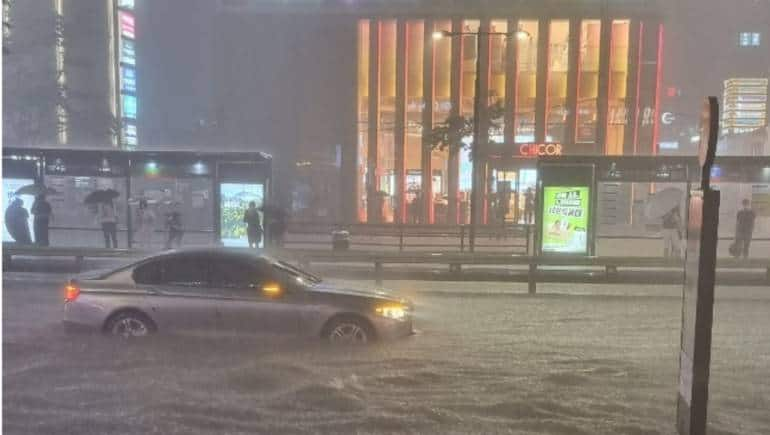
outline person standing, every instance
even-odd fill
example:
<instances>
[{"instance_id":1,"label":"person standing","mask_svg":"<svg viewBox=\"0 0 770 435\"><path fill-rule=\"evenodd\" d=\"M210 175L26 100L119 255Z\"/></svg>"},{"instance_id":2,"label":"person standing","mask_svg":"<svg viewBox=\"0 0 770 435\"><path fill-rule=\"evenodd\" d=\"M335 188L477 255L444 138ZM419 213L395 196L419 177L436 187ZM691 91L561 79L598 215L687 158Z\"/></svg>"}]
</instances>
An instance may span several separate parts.
<instances>
[{"instance_id":1,"label":"person standing","mask_svg":"<svg viewBox=\"0 0 770 435\"><path fill-rule=\"evenodd\" d=\"M148 249L152 248L152 234L156 217L153 211L149 207L146 199L140 199L136 215L136 219L138 227L137 234L137 240L139 248Z\"/></svg>"},{"instance_id":2,"label":"person standing","mask_svg":"<svg viewBox=\"0 0 770 435\"><path fill-rule=\"evenodd\" d=\"M28 245L32 243L28 224L29 214L23 206L23 201L19 198L15 198L8 207L5 213L5 224L9 234L18 244Z\"/></svg>"},{"instance_id":3,"label":"person standing","mask_svg":"<svg viewBox=\"0 0 770 435\"><path fill-rule=\"evenodd\" d=\"M756 215L750 206L750 202L747 198L742 201L743 208L737 214L736 219L735 242L735 258L739 257L748 258L749 248L753 233Z\"/></svg>"},{"instance_id":4,"label":"person standing","mask_svg":"<svg viewBox=\"0 0 770 435\"><path fill-rule=\"evenodd\" d=\"M52 208L45 198L45 194L38 194L32 206L31 212L34 217L33 224L35 243L39 246L49 246L49 225L52 218Z\"/></svg>"},{"instance_id":5,"label":"person standing","mask_svg":"<svg viewBox=\"0 0 770 435\"><path fill-rule=\"evenodd\" d=\"M101 203L97 206L99 221L101 225L106 248L118 248L117 235L117 211L113 201L109 200Z\"/></svg>"},{"instance_id":6,"label":"person standing","mask_svg":"<svg viewBox=\"0 0 770 435\"><path fill-rule=\"evenodd\" d=\"M525 224L533 223L534 218L535 202L535 197L532 188L528 188L525 192L524 197L524 210Z\"/></svg>"},{"instance_id":7,"label":"person standing","mask_svg":"<svg viewBox=\"0 0 770 435\"><path fill-rule=\"evenodd\" d=\"M664 247L664 257L680 257L680 231L681 219L678 205L677 207L668 212L662 219L662 232Z\"/></svg>"},{"instance_id":8,"label":"person standing","mask_svg":"<svg viewBox=\"0 0 770 435\"><path fill-rule=\"evenodd\" d=\"M167 214L166 221L166 227L168 231L168 237L166 242L165 249L171 249L172 246L181 247L182 236L184 234L181 214L177 209Z\"/></svg>"},{"instance_id":9,"label":"person standing","mask_svg":"<svg viewBox=\"0 0 770 435\"><path fill-rule=\"evenodd\" d=\"M261 242L263 230L262 227L259 212L256 207L255 201L251 201L247 210L245 211L243 220L247 226L247 234L249 246L251 248L258 248Z\"/></svg>"}]
</instances>

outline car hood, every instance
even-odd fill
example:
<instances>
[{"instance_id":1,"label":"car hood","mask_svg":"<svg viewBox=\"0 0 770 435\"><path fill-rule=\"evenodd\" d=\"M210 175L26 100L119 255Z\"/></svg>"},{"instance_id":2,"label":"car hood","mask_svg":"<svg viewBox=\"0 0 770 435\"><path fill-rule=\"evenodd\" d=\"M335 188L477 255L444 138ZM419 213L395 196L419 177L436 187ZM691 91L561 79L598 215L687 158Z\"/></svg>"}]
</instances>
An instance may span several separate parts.
<instances>
[{"instance_id":1,"label":"car hood","mask_svg":"<svg viewBox=\"0 0 770 435\"><path fill-rule=\"evenodd\" d=\"M352 296L356 296L373 299L377 299L394 302L409 303L409 301L396 295L389 291L382 289L373 290L357 289L333 285L325 283L319 283L309 288L309 291L324 294L335 294Z\"/></svg>"}]
</instances>

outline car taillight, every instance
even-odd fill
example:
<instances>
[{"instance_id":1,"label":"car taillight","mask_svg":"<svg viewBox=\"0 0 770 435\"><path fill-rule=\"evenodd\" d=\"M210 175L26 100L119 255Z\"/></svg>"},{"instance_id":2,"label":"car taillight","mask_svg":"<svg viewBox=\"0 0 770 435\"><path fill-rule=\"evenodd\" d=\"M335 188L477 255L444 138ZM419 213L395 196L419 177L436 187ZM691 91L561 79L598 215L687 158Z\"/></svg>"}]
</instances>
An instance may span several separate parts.
<instances>
[{"instance_id":1,"label":"car taillight","mask_svg":"<svg viewBox=\"0 0 770 435\"><path fill-rule=\"evenodd\" d=\"M80 293L80 289L78 285L73 282L69 282L65 287L65 296L64 301L69 302L74 300L78 297Z\"/></svg>"}]
</instances>

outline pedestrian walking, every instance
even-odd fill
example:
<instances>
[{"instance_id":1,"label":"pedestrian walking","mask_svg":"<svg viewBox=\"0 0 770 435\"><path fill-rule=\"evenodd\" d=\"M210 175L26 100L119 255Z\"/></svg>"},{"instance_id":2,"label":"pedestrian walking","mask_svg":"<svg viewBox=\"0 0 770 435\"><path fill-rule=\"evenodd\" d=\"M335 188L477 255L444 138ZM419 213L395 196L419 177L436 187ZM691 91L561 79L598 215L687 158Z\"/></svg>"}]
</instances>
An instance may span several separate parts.
<instances>
[{"instance_id":1,"label":"pedestrian walking","mask_svg":"<svg viewBox=\"0 0 770 435\"><path fill-rule=\"evenodd\" d=\"M247 210L245 211L243 220L247 226L247 231L248 243L250 248L258 248L262 239L263 230L259 213L256 207L255 201L251 201Z\"/></svg>"},{"instance_id":2,"label":"pedestrian walking","mask_svg":"<svg viewBox=\"0 0 770 435\"><path fill-rule=\"evenodd\" d=\"M49 246L49 224L53 217L51 204L45 199L45 194L38 194L32 206L31 212L34 217L33 224L35 243L39 246Z\"/></svg>"},{"instance_id":3,"label":"pedestrian walking","mask_svg":"<svg viewBox=\"0 0 770 435\"><path fill-rule=\"evenodd\" d=\"M14 198L5 213L5 224L9 234L18 244L28 245L32 243L28 224L29 214L27 210L23 207L24 203L20 198Z\"/></svg>"},{"instance_id":4,"label":"pedestrian walking","mask_svg":"<svg viewBox=\"0 0 770 435\"><path fill-rule=\"evenodd\" d=\"M178 210L174 210L166 215L166 226L168 233L168 237L166 242L165 249L171 249L172 246L181 247L182 237L184 233L181 214Z\"/></svg>"},{"instance_id":5,"label":"pedestrian walking","mask_svg":"<svg viewBox=\"0 0 770 435\"><path fill-rule=\"evenodd\" d=\"M735 242L734 256L737 258L741 256L745 259L748 258L749 252L749 248L753 233L756 214L752 208L749 200L745 198L742 202L743 208L737 213L736 218Z\"/></svg>"},{"instance_id":6,"label":"pedestrian walking","mask_svg":"<svg viewBox=\"0 0 770 435\"><path fill-rule=\"evenodd\" d=\"M113 201L108 199L107 201L99 203L97 207L98 218L102 228L105 245L106 248L118 248L117 235L117 211Z\"/></svg>"},{"instance_id":7,"label":"pedestrian walking","mask_svg":"<svg viewBox=\"0 0 770 435\"><path fill-rule=\"evenodd\" d=\"M680 257L681 253L681 218L678 206L663 216L662 221L662 232L664 248L664 257Z\"/></svg>"},{"instance_id":8,"label":"pedestrian walking","mask_svg":"<svg viewBox=\"0 0 770 435\"><path fill-rule=\"evenodd\" d=\"M156 217L154 212L149 207L147 199L140 199L136 215L136 220L138 228L136 233L138 246L144 249L150 249L152 246L152 234L154 230L154 226Z\"/></svg>"}]
</instances>

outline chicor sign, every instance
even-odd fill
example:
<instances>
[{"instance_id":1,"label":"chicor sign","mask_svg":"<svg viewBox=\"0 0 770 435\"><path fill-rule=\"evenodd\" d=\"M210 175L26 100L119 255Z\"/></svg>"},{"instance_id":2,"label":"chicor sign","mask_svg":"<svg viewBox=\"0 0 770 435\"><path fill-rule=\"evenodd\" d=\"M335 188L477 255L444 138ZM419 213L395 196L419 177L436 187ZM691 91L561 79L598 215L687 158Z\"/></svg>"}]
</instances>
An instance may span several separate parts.
<instances>
[{"instance_id":1,"label":"chicor sign","mask_svg":"<svg viewBox=\"0 0 770 435\"><path fill-rule=\"evenodd\" d=\"M562 145L558 143L529 143L519 145L519 151L520 155L533 157L542 156L558 156L562 155Z\"/></svg>"}]
</instances>

